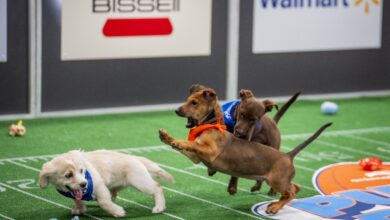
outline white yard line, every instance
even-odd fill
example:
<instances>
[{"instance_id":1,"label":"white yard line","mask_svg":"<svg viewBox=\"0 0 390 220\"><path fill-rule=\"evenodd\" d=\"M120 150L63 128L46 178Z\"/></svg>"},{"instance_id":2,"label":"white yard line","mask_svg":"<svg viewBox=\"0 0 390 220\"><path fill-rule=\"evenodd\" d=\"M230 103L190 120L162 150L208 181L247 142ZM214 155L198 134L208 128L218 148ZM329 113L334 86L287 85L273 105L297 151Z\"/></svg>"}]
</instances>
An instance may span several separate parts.
<instances>
[{"instance_id":1,"label":"white yard line","mask_svg":"<svg viewBox=\"0 0 390 220\"><path fill-rule=\"evenodd\" d=\"M38 172L40 172L40 170L36 168L26 165L22 163L16 162L12 160L7 160L7 162L12 163L12 164L20 166L25 168L28 169Z\"/></svg>"},{"instance_id":2,"label":"white yard line","mask_svg":"<svg viewBox=\"0 0 390 220\"><path fill-rule=\"evenodd\" d=\"M8 220L15 220L15 219L0 213L0 217L1 217Z\"/></svg>"},{"instance_id":3,"label":"white yard line","mask_svg":"<svg viewBox=\"0 0 390 220\"><path fill-rule=\"evenodd\" d=\"M198 198L197 200L203 201L207 201L207 203L212 204L213 204L218 207L224 208L232 211L234 210L239 213L256 218L258 218L257 216L251 215L247 213L242 212L238 210L233 209L213 202L196 197L197 198ZM20 163L15 162L14 165L17 165L22 167L28 169L35 171L40 172L40 170L34 167L29 166L24 164L18 164ZM188 195L186 196L195 199L195 196L190 195L176 190L165 187L163 187L169 190L182 195ZM88 216L90 215L86 214L84 214ZM43 199L45 198L39 197ZM0 184L2 184L1 181ZM68 207L67 207L67 208L71 209ZM22 166L20 165L24 165ZM64 207L66 207L65 205ZM30 168L27 168L28 167Z\"/></svg>"},{"instance_id":4,"label":"white yard line","mask_svg":"<svg viewBox=\"0 0 390 220\"><path fill-rule=\"evenodd\" d=\"M0 182L0 185L9 189L11 189L18 192L22 193L29 196L43 201L57 206L68 210L72 210L73 209L69 207L62 204L58 203L55 202L42 197L36 195L20 189L14 187L4 183ZM103 220L102 219L95 216L91 215L87 213L84 214L84 215L94 219L101 220Z\"/></svg>"},{"instance_id":5,"label":"white yard line","mask_svg":"<svg viewBox=\"0 0 390 220\"><path fill-rule=\"evenodd\" d=\"M192 195L181 192L168 187L163 187L165 190L173 192L184 196L187 197L204 202L227 210L235 212L239 214L254 218L259 219L259 217L254 215L237 210L223 205L218 204L208 200L203 199L199 197Z\"/></svg>"},{"instance_id":6,"label":"white yard line","mask_svg":"<svg viewBox=\"0 0 390 220\"><path fill-rule=\"evenodd\" d=\"M377 144L383 147L390 147L390 143L383 141L381 141L365 137L362 137L354 135L344 135L344 136L349 138L363 141L369 143Z\"/></svg>"},{"instance_id":7,"label":"white yard line","mask_svg":"<svg viewBox=\"0 0 390 220\"><path fill-rule=\"evenodd\" d=\"M321 134L321 136L339 136L359 134L376 133L390 133L390 127L373 127L375 128L355 129L346 130L330 131L326 131ZM113 149L111 150L118 151L127 153L147 151L159 151L167 147L166 145L158 145L154 146L146 146L142 147L126 148ZM38 160L48 160L60 154L52 154L50 155L44 155L30 156L20 157L6 158L0 159L0 163L9 160L33 160L31 161ZM307 138L315 132L311 133L306 133L294 134L282 135L282 140L291 140L298 139Z\"/></svg>"},{"instance_id":8,"label":"white yard line","mask_svg":"<svg viewBox=\"0 0 390 220\"><path fill-rule=\"evenodd\" d=\"M186 170L174 167L164 164L158 163L161 167L172 170L188 175L204 180L214 183L219 184L224 186L228 186L228 184L224 182L206 177L192 172L186 171ZM318 192L318 191L314 189L314 187L307 186L299 184L301 187L311 191ZM266 199L269 199L274 200L275 198L265 195L261 194L257 194L257 195ZM239 190L245 192L250 192L249 190L239 187L236 188ZM311 172L315 172L316 170L308 168L306 169ZM296 166L298 165L293 165ZM304 168L306 167L301 167Z\"/></svg>"},{"instance_id":9,"label":"white yard line","mask_svg":"<svg viewBox=\"0 0 390 220\"><path fill-rule=\"evenodd\" d=\"M126 199L122 197L117 197L117 199L121 200L128 203L136 205L142 207L146 209L152 210L152 208L148 206L144 205L134 201ZM161 214L174 218L174 219L185 220L185 219L175 215L165 212L161 213Z\"/></svg>"},{"instance_id":10,"label":"white yard line","mask_svg":"<svg viewBox=\"0 0 390 220\"><path fill-rule=\"evenodd\" d=\"M354 129L344 130L330 131L326 131L321 134L321 136L329 137L330 136L336 136L351 135L356 134L356 135L360 134L375 133L390 133L390 127L372 127L374 128ZM313 135L315 131L311 132L313 133L308 133L292 134L282 135L282 140L289 140L307 138L312 135Z\"/></svg>"},{"instance_id":11,"label":"white yard line","mask_svg":"<svg viewBox=\"0 0 390 220\"><path fill-rule=\"evenodd\" d=\"M177 172L192 176L210 182L218 184L225 186L228 186L228 184L224 182L206 177L192 172L189 172L185 170L167 165L159 163L158 164L159 166L168 169L173 170ZM265 195L257 194L261 197L268 199L275 199L273 198ZM239 187L237 189L244 192L250 192L249 190Z\"/></svg>"},{"instance_id":12,"label":"white yard line","mask_svg":"<svg viewBox=\"0 0 390 220\"><path fill-rule=\"evenodd\" d=\"M386 156L385 156L382 154L378 154L371 152L367 151L363 151L349 147L339 145L324 141L320 140L316 140L316 142L326 146L334 148L338 150L340 150L340 149L354 153L359 153L365 156L374 156L382 158L388 160L390 160L390 157Z\"/></svg>"}]
</instances>

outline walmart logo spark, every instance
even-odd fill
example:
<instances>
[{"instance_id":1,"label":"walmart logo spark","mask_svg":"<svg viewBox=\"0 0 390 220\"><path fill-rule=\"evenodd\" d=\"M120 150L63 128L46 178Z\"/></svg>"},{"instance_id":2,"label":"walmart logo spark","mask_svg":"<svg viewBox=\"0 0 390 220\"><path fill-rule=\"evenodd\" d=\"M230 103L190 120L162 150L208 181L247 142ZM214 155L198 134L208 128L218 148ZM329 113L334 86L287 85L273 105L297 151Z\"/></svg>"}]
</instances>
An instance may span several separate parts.
<instances>
[{"instance_id":1,"label":"walmart logo spark","mask_svg":"<svg viewBox=\"0 0 390 220\"><path fill-rule=\"evenodd\" d=\"M355 0L355 6L359 6L364 4L364 9L365 13L367 13L368 15L370 8L370 2L373 3L373 4L378 6L380 4L380 0Z\"/></svg>"}]
</instances>

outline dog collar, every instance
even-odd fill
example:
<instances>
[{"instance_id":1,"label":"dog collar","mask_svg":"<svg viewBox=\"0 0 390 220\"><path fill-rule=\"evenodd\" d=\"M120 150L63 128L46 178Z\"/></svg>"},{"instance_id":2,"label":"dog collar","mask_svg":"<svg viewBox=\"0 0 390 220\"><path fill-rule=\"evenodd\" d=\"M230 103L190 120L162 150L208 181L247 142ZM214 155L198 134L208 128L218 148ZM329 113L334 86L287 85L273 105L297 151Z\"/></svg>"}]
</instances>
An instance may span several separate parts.
<instances>
[{"instance_id":1,"label":"dog collar","mask_svg":"<svg viewBox=\"0 0 390 220\"><path fill-rule=\"evenodd\" d=\"M233 101L226 103L223 105L221 107L223 113L224 121L225 124L231 127L233 127L236 125L236 121L234 119L234 113L237 106L241 101L240 100L236 100L234 101Z\"/></svg>"},{"instance_id":2,"label":"dog collar","mask_svg":"<svg viewBox=\"0 0 390 220\"><path fill-rule=\"evenodd\" d=\"M192 129L190 129L190 131L188 135L188 139L189 141L193 141L199 136L206 130L213 129L217 129L221 132L223 132L227 129L226 125L222 125L220 122L221 120L222 114L220 111L217 119L217 123L215 124L208 124L200 125Z\"/></svg>"},{"instance_id":3,"label":"dog collar","mask_svg":"<svg viewBox=\"0 0 390 220\"><path fill-rule=\"evenodd\" d=\"M83 197L82 195L82 200L86 201L90 201L95 199L93 196L93 183L92 178L89 172L86 169L85 175L86 181L87 179L87 187L82 189ZM75 197L69 192L65 192L57 189L58 192L64 196L70 198L75 199Z\"/></svg>"}]
</instances>

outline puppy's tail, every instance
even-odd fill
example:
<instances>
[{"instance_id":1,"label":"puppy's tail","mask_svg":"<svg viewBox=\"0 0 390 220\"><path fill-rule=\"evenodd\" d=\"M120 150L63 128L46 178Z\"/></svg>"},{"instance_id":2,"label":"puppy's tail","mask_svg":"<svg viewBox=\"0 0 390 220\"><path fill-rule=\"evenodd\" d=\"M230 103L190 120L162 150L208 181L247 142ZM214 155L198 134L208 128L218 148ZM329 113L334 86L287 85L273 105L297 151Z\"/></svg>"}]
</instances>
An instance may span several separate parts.
<instances>
[{"instance_id":1,"label":"puppy's tail","mask_svg":"<svg viewBox=\"0 0 390 220\"><path fill-rule=\"evenodd\" d=\"M171 174L170 174L161 168L154 162L146 158L142 157L137 157L141 163L143 163L146 168L150 174L154 179L161 179L173 184L175 181Z\"/></svg>"},{"instance_id":2,"label":"puppy's tail","mask_svg":"<svg viewBox=\"0 0 390 220\"><path fill-rule=\"evenodd\" d=\"M297 92L280 108L273 118L273 120L277 123L278 123L280 119L288 109L296 100L301 93L302 92Z\"/></svg>"},{"instance_id":3,"label":"puppy's tail","mask_svg":"<svg viewBox=\"0 0 390 220\"><path fill-rule=\"evenodd\" d=\"M287 153L292 159L302 150L318 137L326 128L332 125L332 123L328 123L324 125L320 128L320 129L315 132L317 133L314 134L306 140L291 151Z\"/></svg>"}]
</instances>

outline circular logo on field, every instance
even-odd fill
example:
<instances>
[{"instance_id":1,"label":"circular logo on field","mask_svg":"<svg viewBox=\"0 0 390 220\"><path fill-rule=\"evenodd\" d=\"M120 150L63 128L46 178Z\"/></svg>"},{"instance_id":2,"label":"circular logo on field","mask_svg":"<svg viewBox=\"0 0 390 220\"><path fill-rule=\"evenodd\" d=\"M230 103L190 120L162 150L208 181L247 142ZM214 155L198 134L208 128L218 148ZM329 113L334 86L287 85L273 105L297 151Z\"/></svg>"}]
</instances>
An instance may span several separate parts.
<instances>
[{"instance_id":1,"label":"circular logo on field","mask_svg":"<svg viewBox=\"0 0 390 220\"><path fill-rule=\"evenodd\" d=\"M343 162L345 163L340 163L332 164L328 166L322 168L315 173L312 178L313 184L320 193L324 195L330 195L335 192L343 191L353 189L365 189L371 187L379 186L389 184L390 180L390 163L384 163L381 170L371 171L363 170L359 164L353 162L349 163Z\"/></svg>"},{"instance_id":2,"label":"circular logo on field","mask_svg":"<svg viewBox=\"0 0 390 220\"><path fill-rule=\"evenodd\" d=\"M275 215L267 215L266 210L271 201L255 204L252 208L252 212L259 216L277 220L283 220L285 219L294 220L370 220L389 219L390 215L390 163L383 163L381 170L371 171L363 170L359 163L345 162L330 165L322 168L315 173L312 179L314 185L321 195L296 199L292 200L287 204Z\"/></svg>"}]
</instances>

